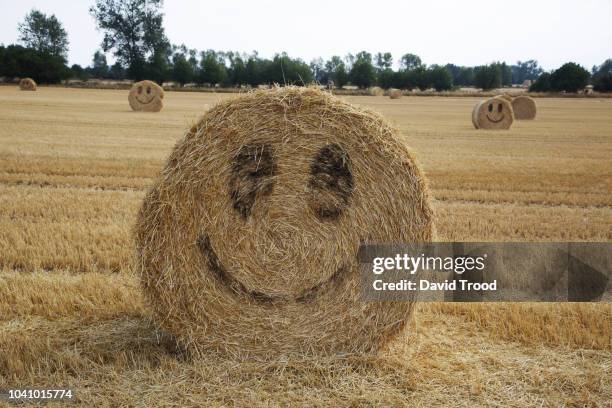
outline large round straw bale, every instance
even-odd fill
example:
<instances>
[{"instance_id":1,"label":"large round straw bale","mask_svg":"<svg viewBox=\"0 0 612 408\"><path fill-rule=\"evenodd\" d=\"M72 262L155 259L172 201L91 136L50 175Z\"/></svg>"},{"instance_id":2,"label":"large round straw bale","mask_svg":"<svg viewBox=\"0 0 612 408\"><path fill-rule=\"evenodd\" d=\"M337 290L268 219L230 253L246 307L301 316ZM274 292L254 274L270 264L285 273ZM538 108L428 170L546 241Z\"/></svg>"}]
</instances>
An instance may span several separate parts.
<instances>
[{"instance_id":1,"label":"large round straw bale","mask_svg":"<svg viewBox=\"0 0 612 408\"><path fill-rule=\"evenodd\" d=\"M381 88L377 86L375 86L370 88L369 89L369 94L372 96L383 96L384 94L384 90Z\"/></svg>"},{"instance_id":2,"label":"large round straw bale","mask_svg":"<svg viewBox=\"0 0 612 408\"><path fill-rule=\"evenodd\" d=\"M390 99L398 99L402 97L402 93L401 90L397 89L390 89L389 91L389 95Z\"/></svg>"},{"instance_id":3,"label":"large round straw bale","mask_svg":"<svg viewBox=\"0 0 612 408\"><path fill-rule=\"evenodd\" d=\"M508 93L505 93L497 96L500 97L510 102L512 102L513 98L513 96Z\"/></svg>"},{"instance_id":4,"label":"large round straw bale","mask_svg":"<svg viewBox=\"0 0 612 408\"><path fill-rule=\"evenodd\" d=\"M513 122L513 112L511 103L504 98L500 97L496 97L480 101L474 108L472 114L472 122L476 129L509 129Z\"/></svg>"},{"instance_id":5,"label":"large round straw bale","mask_svg":"<svg viewBox=\"0 0 612 408\"><path fill-rule=\"evenodd\" d=\"M159 112L163 107L163 103L164 93L163 88L154 82L148 80L144 80L139 82L134 83L129 93L128 100L131 107L134 111Z\"/></svg>"},{"instance_id":6,"label":"large round straw bale","mask_svg":"<svg viewBox=\"0 0 612 408\"><path fill-rule=\"evenodd\" d=\"M424 176L396 130L379 115L351 105L318 89L288 87L247 93L222 102L210 109L176 146L156 183L145 197L135 229L138 265L143 287L158 325L175 336L181 344L196 351L213 350L244 358L270 359L293 354L314 355L343 352L376 352L406 325L414 306L412 302L364 302L360 297L360 268L356 256L361 243L429 242L434 232L432 209Z\"/></svg>"},{"instance_id":7,"label":"large round straw bale","mask_svg":"<svg viewBox=\"0 0 612 408\"><path fill-rule=\"evenodd\" d=\"M530 120L535 119L537 108L536 104L534 99L528 96L518 96L512 100L512 106L514 114L514 118L518 120Z\"/></svg>"},{"instance_id":8,"label":"large round straw bale","mask_svg":"<svg viewBox=\"0 0 612 408\"><path fill-rule=\"evenodd\" d=\"M31 78L27 77L28 78L22 78L19 82L19 86L20 90L29 91L36 91L37 89L37 85L35 81Z\"/></svg>"}]
</instances>

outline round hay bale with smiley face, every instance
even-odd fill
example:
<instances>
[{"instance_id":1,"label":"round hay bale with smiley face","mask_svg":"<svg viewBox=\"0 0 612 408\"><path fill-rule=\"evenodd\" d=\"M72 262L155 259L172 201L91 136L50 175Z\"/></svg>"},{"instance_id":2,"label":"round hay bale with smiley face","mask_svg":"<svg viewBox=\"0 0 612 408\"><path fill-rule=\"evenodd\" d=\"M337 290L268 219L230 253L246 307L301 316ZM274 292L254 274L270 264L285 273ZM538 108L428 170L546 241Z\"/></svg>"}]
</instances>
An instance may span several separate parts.
<instances>
[{"instance_id":1,"label":"round hay bale with smiley face","mask_svg":"<svg viewBox=\"0 0 612 408\"><path fill-rule=\"evenodd\" d=\"M399 99L402 97L402 93L401 90L397 89L390 89L388 93L390 99Z\"/></svg>"},{"instance_id":2,"label":"round hay bale with smiley face","mask_svg":"<svg viewBox=\"0 0 612 408\"><path fill-rule=\"evenodd\" d=\"M514 114L514 118L517 120L531 120L535 119L537 111L537 107L534 99L528 96L518 96L512 99L512 106Z\"/></svg>"},{"instance_id":3,"label":"round hay bale with smiley face","mask_svg":"<svg viewBox=\"0 0 612 408\"><path fill-rule=\"evenodd\" d=\"M163 107L164 90L157 83L147 80L142 80L144 81L137 82L133 85L128 96L128 100L131 108L135 111L154 112L159 112Z\"/></svg>"},{"instance_id":4,"label":"round hay bale with smiley face","mask_svg":"<svg viewBox=\"0 0 612 408\"><path fill-rule=\"evenodd\" d=\"M491 130L506 129L510 128L514 120L512 107L511 103L504 98L500 97L495 97L479 102L474 108L472 114L472 120L473 124L476 129L489 129Z\"/></svg>"},{"instance_id":5,"label":"round hay bale with smiley face","mask_svg":"<svg viewBox=\"0 0 612 408\"><path fill-rule=\"evenodd\" d=\"M27 77L29 78L22 78L19 82L19 86L20 90L25 91L36 91L37 89L37 85L35 81L31 78Z\"/></svg>"},{"instance_id":6,"label":"round hay bale with smiley face","mask_svg":"<svg viewBox=\"0 0 612 408\"><path fill-rule=\"evenodd\" d=\"M434 234L432 210L426 181L412 154L400 139L398 131L377 114L353 106L332 95L312 88L287 87L249 93L221 102L207 112L176 145L157 181L144 199L135 230L138 264L143 288L158 325L175 336L181 344L195 351L211 350L243 358L272 359L283 356L376 352L403 329L413 311L413 302L364 302L360 296L360 270L357 254L362 243L428 242Z\"/></svg>"}]
</instances>

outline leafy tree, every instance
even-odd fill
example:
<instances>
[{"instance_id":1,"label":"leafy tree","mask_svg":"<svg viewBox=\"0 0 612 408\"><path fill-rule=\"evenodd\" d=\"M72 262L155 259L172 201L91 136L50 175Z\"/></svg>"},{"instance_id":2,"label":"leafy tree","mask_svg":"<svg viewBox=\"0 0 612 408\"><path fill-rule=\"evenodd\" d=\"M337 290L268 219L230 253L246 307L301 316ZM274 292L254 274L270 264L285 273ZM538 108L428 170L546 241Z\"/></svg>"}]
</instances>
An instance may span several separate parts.
<instances>
[{"instance_id":1,"label":"leafy tree","mask_svg":"<svg viewBox=\"0 0 612 408\"><path fill-rule=\"evenodd\" d=\"M194 68L188 59L188 51L185 45L181 45L180 47L173 46L174 51L172 57L172 79L177 82L182 86L186 83L192 82L194 80L195 74Z\"/></svg>"},{"instance_id":2,"label":"leafy tree","mask_svg":"<svg viewBox=\"0 0 612 408\"><path fill-rule=\"evenodd\" d=\"M598 67L593 70L593 79L592 77L594 88L595 90L601 92L612 92L612 59L608 59Z\"/></svg>"},{"instance_id":3,"label":"leafy tree","mask_svg":"<svg viewBox=\"0 0 612 408\"><path fill-rule=\"evenodd\" d=\"M207 83L214 87L215 85L224 81L227 76L227 71L224 63L224 59L222 55L213 50L210 50L201 52L200 70L198 78L198 83Z\"/></svg>"},{"instance_id":4,"label":"leafy tree","mask_svg":"<svg viewBox=\"0 0 612 408\"><path fill-rule=\"evenodd\" d=\"M266 60L263 61L264 82L271 83L276 83L282 85L292 85L290 84L304 85L312 82L313 77L309 67L306 63L299 59L292 59L285 52L275 55L272 61Z\"/></svg>"},{"instance_id":5,"label":"leafy tree","mask_svg":"<svg viewBox=\"0 0 612 408\"><path fill-rule=\"evenodd\" d=\"M501 82L502 86L511 86L512 84L512 72L510 67L504 62L495 64L498 66L501 73Z\"/></svg>"},{"instance_id":6,"label":"leafy tree","mask_svg":"<svg viewBox=\"0 0 612 408\"><path fill-rule=\"evenodd\" d=\"M590 76L589 72L579 65L572 62L570 62L563 65L552 73L550 78L552 90L559 92L563 91L574 93L585 88L588 82Z\"/></svg>"},{"instance_id":7,"label":"leafy tree","mask_svg":"<svg viewBox=\"0 0 612 408\"><path fill-rule=\"evenodd\" d=\"M127 78L127 72L125 68L118 62L117 62L111 66L109 72L109 78L112 79L118 80L122 80Z\"/></svg>"},{"instance_id":8,"label":"leafy tree","mask_svg":"<svg viewBox=\"0 0 612 408\"><path fill-rule=\"evenodd\" d=\"M163 58L167 55L168 43L163 27L162 0L96 0L95 5L90 8L90 12L96 20L98 29L104 32L102 47L104 52L112 51L120 64L127 67L129 75L132 79L142 79L146 73L147 60L152 66L153 72L160 72L162 68Z\"/></svg>"},{"instance_id":9,"label":"leafy tree","mask_svg":"<svg viewBox=\"0 0 612 408\"><path fill-rule=\"evenodd\" d=\"M19 45L10 45L6 47L0 45L0 75L11 78L18 77L30 77L39 83L56 83L71 76L71 71L65 64L65 59L61 56L55 55L51 55L46 52L24 47Z\"/></svg>"},{"instance_id":10,"label":"leafy tree","mask_svg":"<svg viewBox=\"0 0 612 408\"><path fill-rule=\"evenodd\" d=\"M65 59L67 56L69 42L67 33L58 19L53 15L49 16L33 8L26 16L24 22L18 25L19 39L26 47L35 49L40 52L55 56L59 56Z\"/></svg>"},{"instance_id":11,"label":"leafy tree","mask_svg":"<svg viewBox=\"0 0 612 408\"><path fill-rule=\"evenodd\" d=\"M240 86L248 84L248 75L246 65L243 57L239 54L229 53L228 56L230 64L228 73L231 84Z\"/></svg>"},{"instance_id":12,"label":"leafy tree","mask_svg":"<svg viewBox=\"0 0 612 408\"><path fill-rule=\"evenodd\" d=\"M432 87L437 91L443 91L452 89L453 85L453 78L451 73L445 66L434 65L429 68L428 76L429 74L429 81Z\"/></svg>"},{"instance_id":13,"label":"leafy tree","mask_svg":"<svg viewBox=\"0 0 612 408\"><path fill-rule=\"evenodd\" d=\"M390 70L392 69L393 61L392 54L388 52L382 53L381 54L380 52L376 54L375 60L375 64L378 71L381 72L386 70Z\"/></svg>"},{"instance_id":14,"label":"leafy tree","mask_svg":"<svg viewBox=\"0 0 612 408\"><path fill-rule=\"evenodd\" d=\"M378 77L378 83L382 88L387 89L391 88L396 86L397 79L395 74L396 74L392 69L388 68L389 69L383 69L385 70L379 72Z\"/></svg>"},{"instance_id":15,"label":"leafy tree","mask_svg":"<svg viewBox=\"0 0 612 408\"><path fill-rule=\"evenodd\" d=\"M89 76L87 72L84 68L77 64L73 64L70 68L71 74L72 77L81 80L86 80Z\"/></svg>"},{"instance_id":16,"label":"leafy tree","mask_svg":"<svg viewBox=\"0 0 612 408\"><path fill-rule=\"evenodd\" d=\"M404 55L403 55L400 60L400 66L402 70L407 70L405 71L413 70L417 69L423 65L421 60L419 56L418 56L414 54L408 53Z\"/></svg>"},{"instance_id":17,"label":"leafy tree","mask_svg":"<svg viewBox=\"0 0 612 408\"><path fill-rule=\"evenodd\" d=\"M500 87L502 84L502 72L500 64L495 64L480 66L474 68L474 85L484 90L488 90Z\"/></svg>"},{"instance_id":18,"label":"leafy tree","mask_svg":"<svg viewBox=\"0 0 612 408\"><path fill-rule=\"evenodd\" d=\"M425 91L431 87L431 83L429 75L429 71L427 70L426 66L422 65L408 72L412 75L410 75L415 84L421 91Z\"/></svg>"},{"instance_id":19,"label":"leafy tree","mask_svg":"<svg viewBox=\"0 0 612 408\"><path fill-rule=\"evenodd\" d=\"M309 65L311 71L314 79L317 83L322 84L327 84L330 79L330 73L326 69L324 61L320 58L315 58L317 59L313 59Z\"/></svg>"},{"instance_id":20,"label":"leafy tree","mask_svg":"<svg viewBox=\"0 0 612 408\"><path fill-rule=\"evenodd\" d=\"M93 77L98 78L107 78L109 74L109 69L106 58L105 54L99 51L96 51L93 56L92 65L90 72Z\"/></svg>"},{"instance_id":21,"label":"leafy tree","mask_svg":"<svg viewBox=\"0 0 612 408\"><path fill-rule=\"evenodd\" d=\"M171 77L172 71L170 61L172 53L170 46L167 44L159 44L159 46L155 48L153 53L149 58L145 67L145 76L161 85L165 80Z\"/></svg>"},{"instance_id":22,"label":"leafy tree","mask_svg":"<svg viewBox=\"0 0 612 408\"><path fill-rule=\"evenodd\" d=\"M341 88L348 83L348 73L344 61L338 56L332 56L331 59L326 62L325 67L326 71L329 72L330 79L333 81L336 87Z\"/></svg>"},{"instance_id":23,"label":"leafy tree","mask_svg":"<svg viewBox=\"0 0 612 408\"><path fill-rule=\"evenodd\" d=\"M446 67L452 75L453 80L453 84L459 86L470 86L474 85L474 70L472 67L458 66L451 64L447 64Z\"/></svg>"},{"instance_id":24,"label":"leafy tree","mask_svg":"<svg viewBox=\"0 0 612 408\"><path fill-rule=\"evenodd\" d=\"M352 84L361 88L369 88L376 80L375 70L372 61L372 55L364 50L356 55L349 74L349 79Z\"/></svg>"},{"instance_id":25,"label":"leafy tree","mask_svg":"<svg viewBox=\"0 0 612 408\"><path fill-rule=\"evenodd\" d=\"M261 82L262 78L261 67L261 61L255 52L254 54L249 57L246 64L246 73L247 83L253 87L257 87Z\"/></svg>"},{"instance_id":26,"label":"leafy tree","mask_svg":"<svg viewBox=\"0 0 612 408\"><path fill-rule=\"evenodd\" d=\"M534 60L529 60L524 62L518 61L516 65L511 65L512 77L512 84L522 84L526 80L535 80L541 75L543 71L541 67L539 67L538 62Z\"/></svg>"},{"instance_id":27,"label":"leafy tree","mask_svg":"<svg viewBox=\"0 0 612 408\"><path fill-rule=\"evenodd\" d=\"M552 90L551 79L551 74L547 72L543 72L537 79L529 88L529 92L549 92Z\"/></svg>"}]
</instances>

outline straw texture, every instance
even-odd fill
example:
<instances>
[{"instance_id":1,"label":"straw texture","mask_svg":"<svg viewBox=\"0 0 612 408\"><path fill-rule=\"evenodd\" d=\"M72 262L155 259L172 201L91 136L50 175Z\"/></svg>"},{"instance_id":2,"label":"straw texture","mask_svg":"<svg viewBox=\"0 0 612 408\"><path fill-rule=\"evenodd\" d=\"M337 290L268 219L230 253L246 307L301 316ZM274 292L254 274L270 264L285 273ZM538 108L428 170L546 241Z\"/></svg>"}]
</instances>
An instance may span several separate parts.
<instances>
[{"instance_id":1,"label":"straw texture","mask_svg":"<svg viewBox=\"0 0 612 408\"><path fill-rule=\"evenodd\" d=\"M432 241L434 232L433 215L426 181L410 151L399 138L398 131L377 114L353 106L332 95L312 88L285 87L251 92L217 104L192 126L171 154L157 182L146 196L135 228L137 263L145 295L152 307L158 325L174 335L187 349L215 351L238 358L272 359L295 354L375 353L404 328L413 310L413 302L363 302L360 298L360 269L356 256L361 243Z\"/></svg>"}]
</instances>

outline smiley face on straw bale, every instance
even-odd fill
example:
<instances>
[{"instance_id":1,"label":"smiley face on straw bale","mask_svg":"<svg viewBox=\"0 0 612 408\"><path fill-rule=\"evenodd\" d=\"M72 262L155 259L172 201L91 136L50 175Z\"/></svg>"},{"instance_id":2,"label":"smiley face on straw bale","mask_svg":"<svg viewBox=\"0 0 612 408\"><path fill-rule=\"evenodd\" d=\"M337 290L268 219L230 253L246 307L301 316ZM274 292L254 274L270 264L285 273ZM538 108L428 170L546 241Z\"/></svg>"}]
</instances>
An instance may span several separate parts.
<instances>
[{"instance_id":1,"label":"smiley face on straw bale","mask_svg":"<svg viewBox=\"0 0 612 408\"><path fill-rule=\"evenodd\" d=\"M35 81L31 78L22 78L19 82L19 86L20 90L25 91L36 91L37 89L37 85Z\"/></svg>"},{"instance_id":2,"label":"smiley face on straw bale","mask_svg":"<svg viewBox=\"0 0 612 408\"><path fill-rule=\"evenodd\" d=\"M148 80L144 80L133 84L127 99L133 111L159 112L163 107L164 90L157 84Z\"/></svg>"},{"instance_id":3,"label":"smiley face on straw bale","mask_svg":"<svg viewBox=\"0 0 612 408\"><path fill-rule=\"evenodd\" d=\"M250 93L219 103L203 116L176 146L160 176L144 200L136 228L138 263L145 295L152 306L156 322L186 346L200 351L211 350L243 357L272 358L294 354L325 354L341 352L375 352L400 332L410 317L413 302L365 302L360 299L360 274L357 253L362 243L430 242L434 233L432 212L425 180L414 158L393 128L379 115L355 107L317 89L288 87Z\"/></svg>"},{"instance_id":4,"label":"smiley face on straw bale","mask_svg":"<svg viewBox=\"0 0 612 408\"><path fill-rule=\"evenodd\" d=\"M505 97L495 97L479 102L474 108L472 114L472 120L473 124L476 129L487 129L492 130L509 129L514 121L514 116L511 103Z\"/></svg>"}]
</instances>

